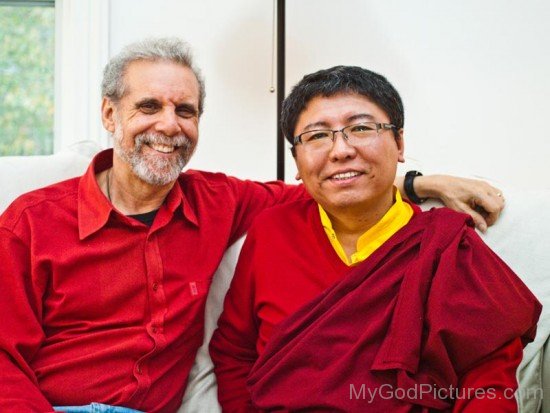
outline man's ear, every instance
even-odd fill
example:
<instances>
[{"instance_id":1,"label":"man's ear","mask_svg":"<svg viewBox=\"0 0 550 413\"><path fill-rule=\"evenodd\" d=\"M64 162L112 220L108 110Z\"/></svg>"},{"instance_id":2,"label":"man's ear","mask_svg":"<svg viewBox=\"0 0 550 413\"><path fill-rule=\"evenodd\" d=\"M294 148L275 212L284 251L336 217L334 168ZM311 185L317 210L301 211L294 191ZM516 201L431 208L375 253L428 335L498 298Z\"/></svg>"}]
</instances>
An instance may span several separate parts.
<instances>
[{"instance_id":1,"label":"man's ear","mask_svg":"<svg viewBox=\"0 0 550 413\"><path fill-rule=\"evenodd\" d=\"M396 138L396 142L398 149L398 162L404 163L405 162L404 153L404 131L401 127L398 131L398 137Z\"/></svg>"},{"instance_id":2,"label":"man's ear","mask_svg":"<svg viewBox=\"0 0 550 413\"><path fill-rule=\"evenodd\" d=\"M295 179L299 181L300 179L301 181L301 177L299 172L297 172L295 176Z\"/></svg>"},{"instance_id":3,"label":"man's ear","mask_svg":"<svg viewBox=\"0 0 550 413\"><path fill-rule=\"evenodd\" d=\"M115 109L116 111L115 103L110 99L106 97L103 97L102 102L101 108L102 116L102 122L105 129L113 134L115 130Z\"/></svg>"}]
</instances>

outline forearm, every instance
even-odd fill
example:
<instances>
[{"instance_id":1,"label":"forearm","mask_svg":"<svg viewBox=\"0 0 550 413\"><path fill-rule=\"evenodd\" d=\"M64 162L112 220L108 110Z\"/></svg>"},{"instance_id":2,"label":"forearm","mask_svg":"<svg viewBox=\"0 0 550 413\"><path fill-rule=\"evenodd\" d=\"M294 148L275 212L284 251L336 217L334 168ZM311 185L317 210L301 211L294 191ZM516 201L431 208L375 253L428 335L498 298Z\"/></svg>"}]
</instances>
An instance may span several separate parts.
<instances>
[{"instance_id":1,"label":"forearm","mask_svg":"<svg viewBox=\"0 0 550 413\"><path fill-rule=\"evenodd\" d=\"M442 195L444 195L446 187L445 185L446 179L446 175L429 175L427 176L417 176L413 182L414 191L419 198L431 198L442 199ZM396 176L394 183L395 185L403 196L408 199L404 189L404 176Z\"/></svg>"},{"instance_id":2,"label":"forearm","mask_svg":"<svg viewBox=\"0 0 550 413\"><path fill-rule=\"evenodd\" d=\"M430 198L439 199L446 206L457 211L469 214L472 218L477 228L484 232L488 226L493 225L497 220L504 206L504 198L502 192L498 189L483 181L472 179L456 177L448 175L429 175L427 176L416 176L413 181L413 188L414 192L418 198ZM404 189L404 177L399 176L395 180L395 184L406 199L409 199Z\"/></svg>"},{"instance_id":3,"label":"forearm","mask_svg":"<svg viewBox=\"0 0 550 413\"><path fill-rule=\"evenodd\" d=\"M40 298L44 291L38 288L30 275L30 252L26 245L15 235L11 231L0 227L0 278L4 282L0 292L0 302L3 310L2 329L0 329L0 399L0 412L51 412L53 408L39 389L38 381L30 364L30 360L34 359L44 339L44 335L39 318L36 312L41 306Z\"/></svg>"},{"instance_id":4,"label":"forearm","mask_svg":"<svg viewBox=\"0 0 550 413\"><path fill-rule=\"evenodd\" d=\"M222 338L218 331L213 336L210 345L210 354L215 367L215 371L218 391L218 401L224 411L255 412L255 409L252 408L250 395L246 386L246 381L254 363L253 359L249 360L242 358L242 349Z\"/></svg>"},{"instance_id":5,"label":"forearm","mask_svg":"<svg viewBox=\"0 0 550 413\"><path fill-rule=\"evenodd\" d=\"M34 378L29 377L17 366L12 361L9 356L3 350L0 354L0 383L1 392L0 393L0 412L7 412L30 413L39 412L53 412L54 409L36 385Z\"/></svg>"},{"instance_id":6,"label":"forearm","mask_svg":"<svg viewBox=\"0 0 550 413\"><path fill-rule=\"evenodd\" d=\"M517 388L516 373L517 368L522 358L522 347L521 340L517 338L488 356L479 364L467 372L461 379L458 391L460 396L453 407L453 413L482 413L492 411L505 412L517 412L517 404L514 393Z\"/></svg>"},{"instance_id":7,"label":"forearm","mask_svg":"<svg viewBox=\"0 0 550 413\"><path fill-rule=\"evenodd\" d=\"M232 299L230 295L225 303L224 310L218 322L218 328L214 333L210 342L209 349L216 377L218 394L218 401L224 411L254 412L251 406L251 399L246 384L248 376L257 358L253 330L245 328L247 323L242 323L243 319L252 317L244 315L244 317L237 316L233 306L228 305L227 301Z\"/></svg>"}]
</instances>

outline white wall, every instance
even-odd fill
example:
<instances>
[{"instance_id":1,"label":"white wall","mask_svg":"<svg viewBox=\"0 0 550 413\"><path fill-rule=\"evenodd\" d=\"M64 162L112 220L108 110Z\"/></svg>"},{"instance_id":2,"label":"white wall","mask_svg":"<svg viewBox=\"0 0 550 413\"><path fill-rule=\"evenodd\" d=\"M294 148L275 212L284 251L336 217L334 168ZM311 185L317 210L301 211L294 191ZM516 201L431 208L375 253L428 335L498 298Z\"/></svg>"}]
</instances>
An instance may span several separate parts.
<instances>
[{"instance_id":1,"label":"white wall","mask_svg":"<svg viewBox=\"0 0 550 413\"><path fill-rule=\"evenodd\" d=\"M549 110L550 82L547 77L550 72L550 3L544 0L477 1L423 0L344 0L287 0L287 83L290 87L306 73L338 64L357 64L385 74L401 93L406 109L406 151L411 169L419 166L426 172L444 171L492 178L503 185L530 188L549 187L550 134L545 129ZM206 109L201 124L201 141L190 167L224 171L244 177L272 180L275 176L275 94L270 94L272 1L236 0L228 2L209 0L111 0L110 53L116 52L125 44L148 35L179 35L193 45L207 81ZM292 160L287 157L287 180L293 181Z\"/></svg>"},{"instance_id":2,"label":"white wall","mask_svg":"<svg viewBox=\"0 0 550 413\"><path fill-rule=\"evenodd\" d=\"M354 0L292 0L287 15L287 34L288 84L294 84L306 73L339 64L353 64L363 66L385 75L402 95L405 107L405 134L406 156L419 160L424 171L445 171L489 177L505 185L531 188L550 187L550 134L546 128L550 113L550 2L543 0L457 0L392 0L376 1ZM419 163L409 161L412 170Z\"/></svg>"}]
</instances>

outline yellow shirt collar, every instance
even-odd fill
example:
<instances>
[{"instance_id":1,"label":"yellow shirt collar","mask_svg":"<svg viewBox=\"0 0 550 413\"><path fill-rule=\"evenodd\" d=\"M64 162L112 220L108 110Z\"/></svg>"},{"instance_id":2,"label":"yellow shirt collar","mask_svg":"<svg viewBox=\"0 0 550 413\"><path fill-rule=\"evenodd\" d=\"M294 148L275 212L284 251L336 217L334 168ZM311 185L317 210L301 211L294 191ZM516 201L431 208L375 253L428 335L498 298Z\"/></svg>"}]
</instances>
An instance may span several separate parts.
<instances>
[{"instance_id":1,"label":"yellow shirt collar","mask_svg":"<svg viewBox=\"0 0 550 413\"><path fill-rule=\"evenodd\" d=\"M336 234L333 229L332 224L328 215L320 205L318 205L321 222L331 244L338 255L347 266L352 265L363 261L400 229L407 224L413 215L413 208L407 203L403 202L402 198L397 188L394 188L395 199L394 203L382 218L372 227L358 238L356 252L348 259L344 250L337 238Z\"/></svg>"}]
</instances>

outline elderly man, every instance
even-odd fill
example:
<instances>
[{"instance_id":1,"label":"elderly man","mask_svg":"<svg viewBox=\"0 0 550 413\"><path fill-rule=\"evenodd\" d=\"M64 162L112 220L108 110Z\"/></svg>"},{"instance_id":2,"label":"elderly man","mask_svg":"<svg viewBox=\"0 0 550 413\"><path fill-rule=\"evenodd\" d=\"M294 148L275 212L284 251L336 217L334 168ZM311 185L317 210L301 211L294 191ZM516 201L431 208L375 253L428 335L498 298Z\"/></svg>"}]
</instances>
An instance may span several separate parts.
<instances>
[{"instance_id":1,"label":"elderly man","mask_svg":"<svg viewBox=\"0 0 550 413\"><path fill-rule=\"evenodd\" d=\"M122 406L119 411L175 412L180 404L195 354L202 341L205 298L213 275L226 248L246 232L253 218L266 207L307 197L303 188L276 182L266 184L243 181L217 173L190 171L180 174L198 142L198 127L204 101L204 84L185 43L175 39L158 39L130 45L110 61L105 70L103 82L102 120L105 127L114 136L114 149L98 153L83 176L26 194L14 202L0 218L0 274L3 284L0 294L3 312L3 322L0 334L0 411L29 412L50 412L56 407L66 412L115 411L109 405ZM501 209L495 188L474 182L459 202L468 202L474 194L491 214L489 221L493 220ZM429 195L429 179L414 181L419 196Z\"/></svg>"},{"instance_id":2,"label":"elderly man","mask_svg":"<svg viewBox=\"0 0 550 413\"><path fill-rule=\"evenodd\" d=\"M265 411L390 412L398 413L442 410L458 412L515 412L517 408L513 394L517 387L515 372L522 358L522 345L533 339L541 306L523 283L476 235L469 217L444 208L423 213L416 207L403 201L394 185L397 163L404 161L403 108L399 94L384 77L362 68L339 66L308 75L297 84L283 104L282 128L292 144L299 175L312 199L304 199L271 208L257 217L249 232L210 347L218 382L219 399L224 412Z\"/></svg>"}]
</instances>

